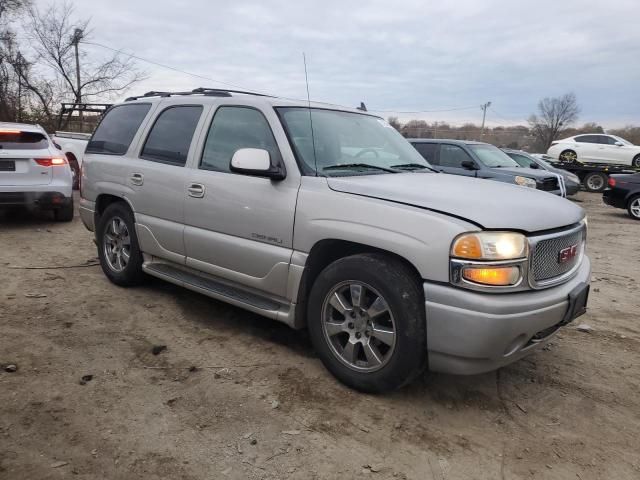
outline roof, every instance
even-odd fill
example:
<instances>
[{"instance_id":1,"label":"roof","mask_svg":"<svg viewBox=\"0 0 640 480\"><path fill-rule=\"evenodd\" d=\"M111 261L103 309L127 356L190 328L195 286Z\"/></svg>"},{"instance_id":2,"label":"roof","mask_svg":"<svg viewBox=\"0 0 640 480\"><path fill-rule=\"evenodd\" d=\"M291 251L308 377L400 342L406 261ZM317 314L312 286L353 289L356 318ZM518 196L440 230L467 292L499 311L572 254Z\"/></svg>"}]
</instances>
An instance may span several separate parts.
<instances>
[{"instance_id":1,"label":"roof","mask_svg":"<svg viewBox=\"0 0 640 480\"><path fill-rule=\"evenodd\" d=\"M158 92L152 91L140 96L130 97L124 103L141 103L149 102L154 103L158 102L180 104L189 103L234 103L228 101L229 98L242 99L242 104L258 106L283 107L299 107L341 111L379 117L369 112L358 109L333 104L296 99L282 98L254 92L222 89L197 88L191 91L181 92Z\"/></svg>"},{"instance_id":2,"label":"roof","mask_svg":"<svg viewBox=\"0 0 640 480\"><path fill-rule=\"evenodd\" d=\"M408 141L414 143L445 143L461 145L489 145L488 143L484 142L475 141L469 140L443 139L429 139L411 138L407 138Z\"/></svg>"},{"instance_id":3,"label":"roof","mask_svg":"<svg viewBox=\"0 0 640 480\"><path fill-rule=\"evenodd\" d=\"M4 122L0 122L0 130L4 129L11 130L18 130L28 132L36 132L43 133L44 129L40 125L34 124L20 123Z\"/></svg>"}]
</instances>

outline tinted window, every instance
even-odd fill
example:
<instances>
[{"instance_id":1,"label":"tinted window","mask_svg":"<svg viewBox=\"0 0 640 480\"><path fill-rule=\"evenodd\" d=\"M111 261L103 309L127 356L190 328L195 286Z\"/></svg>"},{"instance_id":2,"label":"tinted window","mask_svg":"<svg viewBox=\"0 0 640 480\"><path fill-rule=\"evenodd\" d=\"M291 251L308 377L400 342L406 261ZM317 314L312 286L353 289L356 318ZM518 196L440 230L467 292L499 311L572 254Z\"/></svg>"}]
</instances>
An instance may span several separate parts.
<instances>
[{"instance_id":1,"label":"tinted window","mask_svg":"<svg viewBox=\"0 0 640 480\"><path fill-rule=\"evenodd\" d=\"M614 138L609 136L602 136L601 134L599 143L611 145L615 145L618 141Z\"/></svg>"},{"instance_id":2,"label":"tinted window","mask_svg":"<svg viewBox=\"0 0 640 480\"><path fill-rule=\"evenodd\" d=\"M4 131L0 130L0 149L15 150L29 150L46 149L50 146L47 138L44 134L36 132L20 132Z\"/></svg>"},{"instance_id":3,"label":"tinted window","mask_svg":"<svg viewBox=\"0 0 640 480\"><path fill-rule=\"evenodd\" d=\"M269 152L272 164L280 162L280 153L274 137L267 121L262 113L252 108L240 107L220 107L216 112L210 127L205 144L200 167L204 169L225 172L230 172L230 161L237 150L244 148L254 148L263 149Z\"/></svg>"},{"instance_id":4,"label":"tinted window","mask_svg":"<svg viewBox=\"0 0 640 480\"><path fill-rule=\"evenodd\" d=\"M166 108L157 118L148 136L141 153L140 157L149 160L183 166L186 162L189 149L195 130L203 109L201 106L178 106Z\"/></svg>"},{"instance_id":5,"label":"tinted window","mask_svg":"<svg viewBox=\"0 0 640 480\"><path fill-rule=\"evenodd\" d=\"M138 129L150 108L151 104L132 104L128 105L121 105L113 108L108 111L97 128L87 146L86 153L93 153L119 155L124 155L128 149L130 144Z\"/></svg>"},{"instance_id":6,"label":"tinted window","mask_svg":"<svg viewBox=\"0 0 640 480\"><path fill-rule=\"evenodd\" d=\"M583 135L578 137L577 138L576 136L575 141L581 143L599 143L599 137L601 136L595 135Z\"/></svg>"},{"instance_id":7,"label":"tinted window","mask_svg":"<svg viewBox=\"0 0 640 480\"><path fill-rule=\"evenodd\" d=\"M468 161L473 161L469 155L460 147L455 145L442 144L440 148L439 163L441 167L464 168L461 162Z\"/></svg>"},{"instance_id":8,"label":"tinted window","mask_svg":"<svg viewBox=\"0 0 640 480\"><path fill-rule=\"evenodd\" d=\"M438 144L434 143L413 143L413 145L416 149L428 162L432 164L436 164L436 155Z\"/></svg>"}]
</instances>

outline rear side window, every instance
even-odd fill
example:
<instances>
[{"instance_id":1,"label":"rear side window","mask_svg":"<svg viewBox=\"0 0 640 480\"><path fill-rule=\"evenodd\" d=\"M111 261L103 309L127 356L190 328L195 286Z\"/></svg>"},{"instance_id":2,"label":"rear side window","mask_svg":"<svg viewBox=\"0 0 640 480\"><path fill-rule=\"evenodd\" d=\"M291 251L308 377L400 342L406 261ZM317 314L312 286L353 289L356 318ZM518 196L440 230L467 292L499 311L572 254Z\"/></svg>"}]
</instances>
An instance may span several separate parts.
<instances>
[{"instance_id":1,"label":"rear side window","mask_svg":"<svg viewBox=\"0 0 640 480\"><path fill-rule=\"evenodd\" d=\"M436 155L438 144L432 143L415 143L411 145L413 145L416 149L428 162L432 164L436 164Z\"/></svg>"},{"instance_id":2,"label":"rear side window","mask_svg":"<svg viewBox=\"0 0 640 480\"><path fill-rule=\"evenodd\" d=\"M13 150L31 150L46 149L50 146L47 137L43 134L38 132L8 131L2 131L0 128L0 149Z\"/></svg>"},{"instance_id":3,"label":"rear side window","mask_svg":"<svg viewBox=\"0 0 640 480\"><path fill-rule=\"evenodd\" d=\"M263 149L269 152L272 164L276 164L280 159L280 152L268 122L262 113L253 108L224 106L219 108L216 112L208 133L203 152L200 168L210 170L225 172L230 172L230 161L237 150L244 148L254 148Z\"/></svg>"},{"instance_id":4,"label":"rear side window","mask_svg":"<svg viewBox=\"0 0 640 480\"><path fill-rule=\"evenodd\" d=\"M465 161L473 161L471 158L461 147L454 145L442 144L440 150L440 154L439 158L441 166L445 167L458 168L464 168L462 164Z\"/></svg>"},{"instance_id":5,"label":"rear side window","mask_svg":"<svg viewBox=\"0 0 640 480\"><path fill-rule=\"evenodd\" d=\"M143 159L182 166L186 163L188 153L195 130L203 110L203 106L194 106L190 105L170 107L164 110L157 118L148 136L140 156Z\"/></svg>"},{"instance_id":6,"label":"rear side window","mask_svg":"<svg viewBox=\"0 0 640 480\"><path fill-rule=\"evenodd\" d=\"M114 107L107 112L97 128L87 146L86 152L89 153L116 155L124 155L127 151L132 140L151 106L150 104L128 104Z\"/></svg>"},{"instance_id":7,"label":"rear side window","mask_svg":"<svg viewBox=\"0 0 640 480\"><path fill-rule=\"evenodd\" d=\"M584 135L575 138L575 141L581 143L600 143L599 140L599 136L597 135Z\"/></svg>"}]
</instances>

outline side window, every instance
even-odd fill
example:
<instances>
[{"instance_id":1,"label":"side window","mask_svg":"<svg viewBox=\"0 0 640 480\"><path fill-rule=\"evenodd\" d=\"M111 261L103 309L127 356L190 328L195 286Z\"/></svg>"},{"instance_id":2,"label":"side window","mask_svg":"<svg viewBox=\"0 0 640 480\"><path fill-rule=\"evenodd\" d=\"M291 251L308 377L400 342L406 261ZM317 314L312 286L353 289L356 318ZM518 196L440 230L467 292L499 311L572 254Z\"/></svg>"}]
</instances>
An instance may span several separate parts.
<instances>
[{"instance_id":1,"label":"side window","mask_svg":"<svg viewBox=\"0 0 640 480\"><path fill-rule=\"evenodd\" d=\"M585 143L600 143L599 140L598 135L583 135L575 138L576 142Z\"/></svg>"},{"instance_id":2,"label":"side window","mask_svg":"<svg viewBox=\"0 0 640 480\"><path fill-rule=\"evenodd\" d=\"M534 165L534 162L527 157L526 156L514 153L509 153L508 155L516 161L521 167L530 168L533 163Z\"/></svg>"},{"instance_id":3,"label":"side window","mask_svg":"<svg viewBox=\"0 0 640 480\"><path fill-rule=\"evenodd\" d=\"M137 103L117 106L110 109L105 115L87 145L86 152L90 153L116 155L124 155L127 151L137 131L152 105Z\"/></svg>"},{"instance_id":4,"label":"side window","mask_svg":"<svg viewBox=\"0 0 640 480\"><path fill-rule=\"evenodd\" d=\"M413 143L414 148L430 163L436 165L436 155L438 144L434 143Z\"/></svg>"},{"instance_id":5,"label":"side window","mask_svg":"<svg viewBox=\"0 0 640 480\"><path fill-rule=\"evenodd\" d=\"M203 110L202 106L181 106L169 107L160 113L147 137L146 141L140 155L142 159L181 166L185 165L195 129Z\"/></svg>"},{"instance_id":6,"label":"side window","mask_svg":"<svg viewBox=\"0 0 640 480\"><path fill-rule=\"evenodd\" d=\"M617 141L615 138L608 136L599 136L601 137L601 141L599 143L607 144L610 145L615 145Z\"/></svg>"},{"instance_id":7,"label":"side window","mask_svg":"<svg viewBox=\"0 0 640 480\"><path fill-rule=\"evenodd\" d=\"M462 166L462 162L467 161L473 161L469 155L459 146L446 144L442 144L440 150L439 161L440 159L440 166L446 167L459 168L465 168Z\"/></svg>"},{"instance_id":8,"label":"side window","mask_svg":"<svg viewBox=\"0 0 640 480\"><path fill-rule=\"evenodd\" d=\"M207 135L200 165L202 169L224 172L230 172L230 161L236 151L243 148L257 148L267 150L270 154L272 165L280 161L280 152L270 127L264 115L256 109L248 107L222 106L216 111Z\"/></svg>"}]
</instances>

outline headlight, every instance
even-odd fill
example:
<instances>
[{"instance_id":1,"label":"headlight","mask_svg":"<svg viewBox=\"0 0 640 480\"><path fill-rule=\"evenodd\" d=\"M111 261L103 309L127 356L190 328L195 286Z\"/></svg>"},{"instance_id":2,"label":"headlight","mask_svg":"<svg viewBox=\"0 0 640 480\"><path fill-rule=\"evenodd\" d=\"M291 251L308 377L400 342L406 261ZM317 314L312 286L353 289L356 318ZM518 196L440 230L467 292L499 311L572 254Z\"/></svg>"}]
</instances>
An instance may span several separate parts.
<instances>
[{"instance_id":1,"label":"headlight","mask_svg":"<svg viewBox=\"0 0 640 480\"><path fill-rule=\"evenodd\" d=\"M515 179L515 183L519 185L531 188L536 188L536 181L527 177L520 176L516 176Z\"/></svg>"},{"instance_id":2,"label":"headlight","mask_svg":"<svg viewBox=\"0 0 640 480\"><path fill-rule=\"evenodd\" d=\"M567 179L568 179L571 181L579 184L580 182L580 180L578 176L573 174L566 174Z\"/></svg>"},{"instance_id":3,"label":"headlight","mask_svg":"<svg viewBox=\"0 0 640 480\"><path fill-rule=\"evenodd\" d=\"M456 238L453 243L451 249L451 256L457 258L469 260L510 260L524 258L528 256L528 243L526 237L521 234L513 232L478 232L472 233L464 234Z\"/></svg>"}]
</instances>

